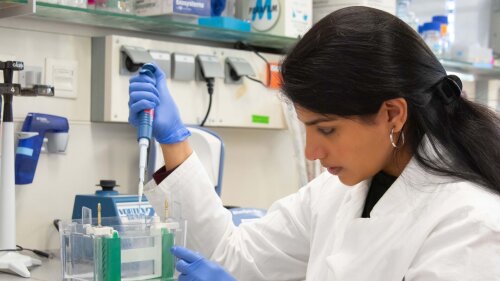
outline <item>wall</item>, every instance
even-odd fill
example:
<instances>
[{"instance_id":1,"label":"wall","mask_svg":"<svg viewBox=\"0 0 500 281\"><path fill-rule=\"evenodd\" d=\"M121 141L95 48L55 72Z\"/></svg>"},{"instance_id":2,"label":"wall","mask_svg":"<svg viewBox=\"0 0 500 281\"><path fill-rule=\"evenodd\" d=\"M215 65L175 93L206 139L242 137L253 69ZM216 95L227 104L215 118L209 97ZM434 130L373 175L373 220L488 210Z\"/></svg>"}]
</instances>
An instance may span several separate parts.
<instances>
[{"instance_id":1,"label":"wall","mask_svg":"<svg viewBox=\"0 0 500 281\"><path fill-rule=\"evenodd\" d=\"M25 66L44 66L46 57L79 61L78 69L79 75L77 99L15 97L14 105L15 120L18 127L28 112L40 112L65 116L70 120L70 138L65 155L41 154L33 184L16 188L17 243L25 247L40 249L55 249L59 247L58 236L52 224L53 219L70 219L75 194L88 194L94 192L99 179L115 179L121 186L119 191L123 193L135 193L137 184L137 170L138 156L134 130L130 125L123 123L90 123L90 56L91 36L114 34L138 36L137 34L114 30L100 29L21 18L21 19L0 19L0 37L9 39L9 44L0 44L0 59L5 59L4 55L12 56L25 62ZM223 200L226 205L250 206L266 208L275 200L293 192L299 188L295 169L295 163L289 159L293 156L291 138L287 130L225 129L216 129L225 141L226 149L225 176L223 180ZM158 40L162 37L140 34L140 36Z\"/></svg>"}]
</instances>

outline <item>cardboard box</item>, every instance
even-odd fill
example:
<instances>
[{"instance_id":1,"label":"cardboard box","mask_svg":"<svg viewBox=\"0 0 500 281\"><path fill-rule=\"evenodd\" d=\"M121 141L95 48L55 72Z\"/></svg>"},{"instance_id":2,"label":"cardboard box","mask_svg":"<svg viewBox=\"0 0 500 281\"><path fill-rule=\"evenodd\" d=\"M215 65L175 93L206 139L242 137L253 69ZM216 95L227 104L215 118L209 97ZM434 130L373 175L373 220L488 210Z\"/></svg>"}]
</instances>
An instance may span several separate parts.
<instances>
[{"instance_id":1,"label":"cardboard box","mask_svg":"<svg viewBox=\"0 0 500 281\"><path fill-rule=\"evenodd\" d=\"M252 32L261 32L281 36L292 37L296 38L302 35L309 30L312 25L312 0L249 0L245 1L236 1L236 14L240 19L248 21L252 24Z\"/></svg>"},{"instance_id":2,"label":"cardboard box","mask_svg":"<svg viewBox=\"0 0 500 281\"><path fill-rule=\"evenodd\" d=\"M346 7L353 6L365 6L374 8L379 9L385 11L394 15L396 11L396 0L314 0L313 5L313 22L315 23L332 12Z\"/></svg>"},{"instance_id":3,"label":"cardboard box","mask_svg":"<svg viewBox=\"0 0 500 281\"><path fill-rule=\"evenodd\" d=\"M211 0L136 0L136 5L135 9L136 15L141 16L159 16L164 15L187 16L200 16L204 17L211 16Z\"/></svg>"}]
</instances>

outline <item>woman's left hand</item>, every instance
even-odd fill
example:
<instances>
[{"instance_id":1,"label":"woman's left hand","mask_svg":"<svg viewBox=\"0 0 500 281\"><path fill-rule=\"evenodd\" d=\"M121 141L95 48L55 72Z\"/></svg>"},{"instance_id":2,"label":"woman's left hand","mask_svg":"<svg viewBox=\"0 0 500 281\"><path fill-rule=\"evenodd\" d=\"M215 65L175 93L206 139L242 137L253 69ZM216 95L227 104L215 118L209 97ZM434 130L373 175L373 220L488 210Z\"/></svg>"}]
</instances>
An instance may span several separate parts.
<instances>
[{"instance_id":1,"label":"woman's left hand","mask_svg":"<svg viewBox=\"0 0 500 281\"><path fill-rule=\"evenodd\" d=\"M222 281L236 281L236 279L231 276L219 265L206 259L199 254L182 247L176 247L172 247L171 252L179 259L176 264L176 268L181 274L178 279L178 281L215 281L213 280Z\"/></svg>"}]
</instances>

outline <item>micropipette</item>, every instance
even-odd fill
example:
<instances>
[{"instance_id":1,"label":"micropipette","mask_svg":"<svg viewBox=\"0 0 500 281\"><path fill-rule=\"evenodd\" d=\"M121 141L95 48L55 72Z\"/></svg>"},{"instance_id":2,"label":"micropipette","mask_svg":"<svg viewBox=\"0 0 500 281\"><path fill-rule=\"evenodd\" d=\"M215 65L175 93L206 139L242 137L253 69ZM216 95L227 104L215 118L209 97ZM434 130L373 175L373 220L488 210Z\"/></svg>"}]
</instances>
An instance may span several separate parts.
<instances>
[{"instance_id":1,"label":"micropipette","mask_svg":"<svg viewBox=\"0 0 500 281\"><path fill-rule=\"evenodd\" d=\"M154 114L154 109L146 109L139 113L139 117L138 138L140 157L139 158L139 182L138 191L139 201L139 205L141 204L142 200L144 185L144 178L146 170L148 157L148 150L152 136L152 130ZM153 80L156 85L155 74L154 76L155 69L153 65L149 64L145 64L141 69L139 73L146 75L153 79Z\"/></svg>"}]
</instances>

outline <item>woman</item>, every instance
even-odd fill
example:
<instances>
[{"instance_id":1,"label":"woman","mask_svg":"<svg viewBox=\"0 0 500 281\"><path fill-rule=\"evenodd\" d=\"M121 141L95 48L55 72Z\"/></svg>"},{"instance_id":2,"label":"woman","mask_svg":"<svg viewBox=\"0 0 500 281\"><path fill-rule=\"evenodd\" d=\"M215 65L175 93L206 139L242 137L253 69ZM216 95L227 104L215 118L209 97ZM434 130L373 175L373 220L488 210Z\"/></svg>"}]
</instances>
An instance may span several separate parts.
<instances>
[{"instance_id":1,"label":"woman","mask_svg":"<svg viewBox=\"0 0 500 281\"><path fill-rule=\"evenodd\" d=\"M166 87L164 75L158 70L156 88L151 85L152 80L143 75L132 78L130 88L130 122L135 125L138 111L156 106L154 130L155 137L161 143L166 166L155 174L155 181L148 185L146 193L152 204L159 209L166 198L182 206L182 218L189 221L188 246L221 265L238 280L381 280L431 281L436 280L500 280L500 121L494 113L461 97L461 81L455 76L448 76L439 62L416 32L393 15L367 7L351 7L334 12L315 25L286 56L282 66L283 92L294 105L300 120L306 127L306 157L312 160L319 159L328 172L322 174L296 193L274 203L265 218L236 227L231 223L231 215L223 208L199 162L186 140L189 134L182 122ZM197 268L216 268L217 277L210 277L209 270L190 280L232 280L221 269L186 250L176 248L173 253L183 258L180 270L196 276ZM190 261L197 265L188 270Z\"/></svg>"}]
</instances>

